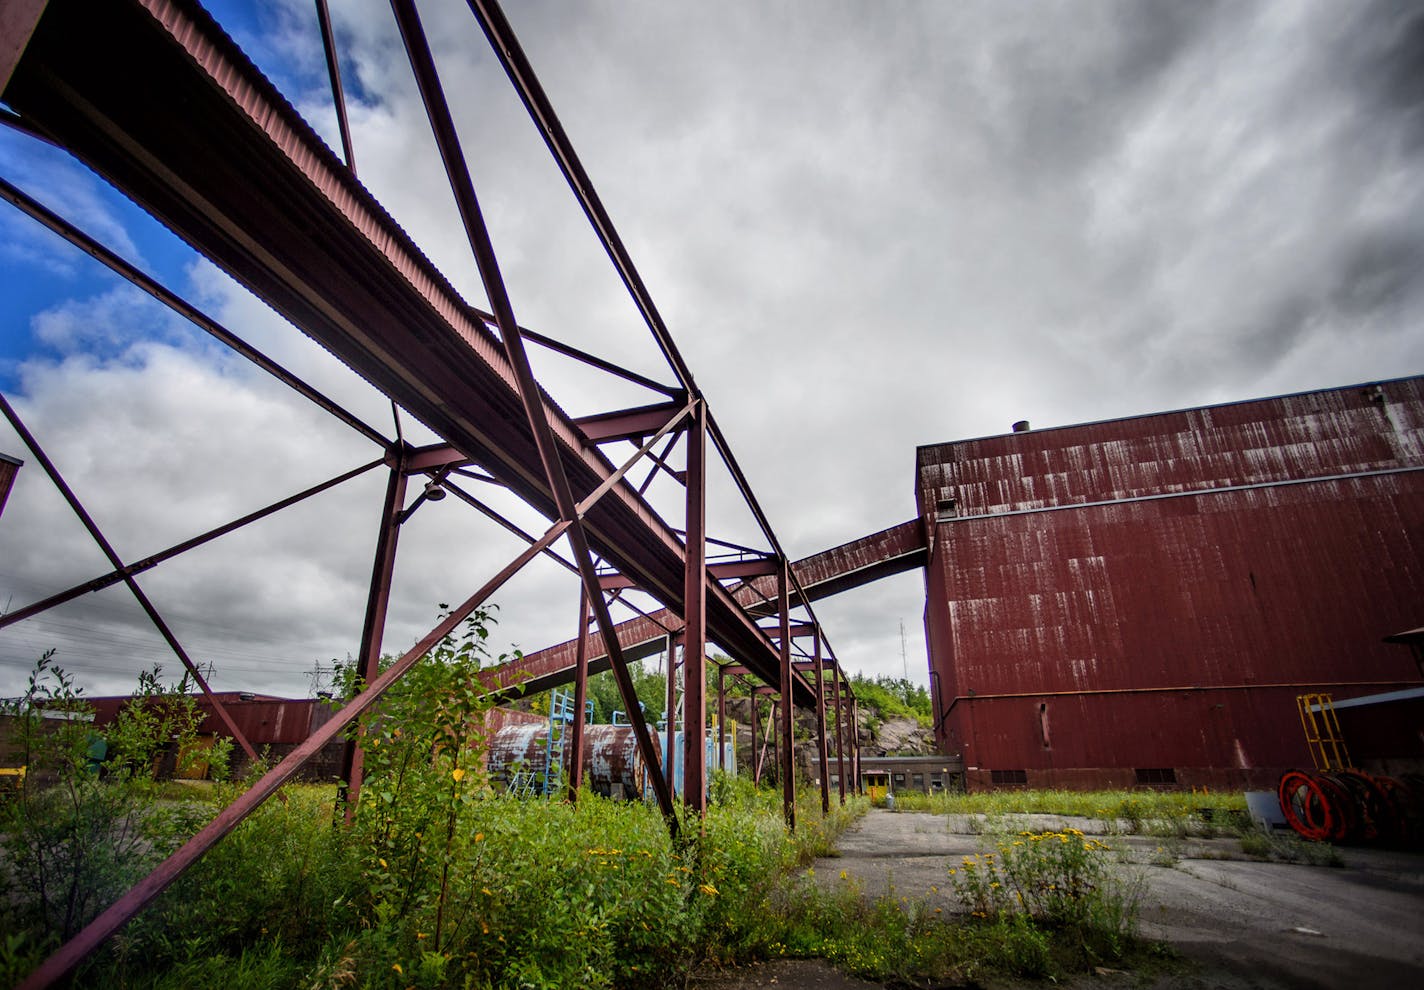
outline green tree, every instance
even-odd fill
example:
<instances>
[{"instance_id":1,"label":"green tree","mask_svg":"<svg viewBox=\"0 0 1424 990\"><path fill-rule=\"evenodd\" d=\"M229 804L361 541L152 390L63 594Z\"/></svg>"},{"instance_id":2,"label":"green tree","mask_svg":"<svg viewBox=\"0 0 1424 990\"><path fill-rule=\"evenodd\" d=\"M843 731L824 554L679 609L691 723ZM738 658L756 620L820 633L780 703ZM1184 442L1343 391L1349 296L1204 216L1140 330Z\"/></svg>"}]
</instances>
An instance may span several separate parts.
<instances>
[{"instance_id":1,"label":"green tree","mask_svg":"<svg viewBox=\"0 0 1424 990\"><path fill-rule=\"evenodd\" d=\"M851 676L853 690L863 709L870 708L875 710L881 719L891 717L914 718L927 727L931 724L932 716L931 702L926 689L904 678L896 678L885 675L869 678L859 673Z\"/></svg>"},{"instance_id":2,"label":"green tree","mask_svg":"<svg viewBox=\"0 0 1424 990\"><path fill-rule=\"evenodd\" d=\"M629 664L629 671L638 699L643 703L645 719L654 724L663 717L666 706L666 675L659 670L649 670L645 661L635 661ZM611 670L589 677L588 686L588 698L594 702L594 721L605 724L611 721L613 711L626 711L626 707Z\"/></svg>"}]
</instances>

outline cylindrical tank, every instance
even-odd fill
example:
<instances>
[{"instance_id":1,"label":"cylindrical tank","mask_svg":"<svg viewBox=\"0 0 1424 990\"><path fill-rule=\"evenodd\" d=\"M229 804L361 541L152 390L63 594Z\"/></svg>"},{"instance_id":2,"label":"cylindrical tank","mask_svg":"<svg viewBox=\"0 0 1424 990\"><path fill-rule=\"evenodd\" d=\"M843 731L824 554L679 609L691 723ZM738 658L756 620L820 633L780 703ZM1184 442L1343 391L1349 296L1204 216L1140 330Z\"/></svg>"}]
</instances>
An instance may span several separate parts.
<instances>
[{"instance_id":1,"label":"cylindrical tank","mask_svg":"<svg viewBox=\"0 0 1424 990\"><path fill-rule=\"evenodd\" d=\"M584 730L585 750L583 764L584 783L597 793L614 797L641 797L646 781L645 766L639 754L634 730L629 726L585 725ZM547 771L549 728L547 724L525 724L505 727L496 732L489 744L488 768L493 782L509 788L519 773L533 774L539 783L538 790L542 793L542 782ZM562 743L556 739L557 757L563 776L568 776L574 727L564 725ZM653 744L661 759L661 743L654 733Z\"/></svg>"}]
</instances>

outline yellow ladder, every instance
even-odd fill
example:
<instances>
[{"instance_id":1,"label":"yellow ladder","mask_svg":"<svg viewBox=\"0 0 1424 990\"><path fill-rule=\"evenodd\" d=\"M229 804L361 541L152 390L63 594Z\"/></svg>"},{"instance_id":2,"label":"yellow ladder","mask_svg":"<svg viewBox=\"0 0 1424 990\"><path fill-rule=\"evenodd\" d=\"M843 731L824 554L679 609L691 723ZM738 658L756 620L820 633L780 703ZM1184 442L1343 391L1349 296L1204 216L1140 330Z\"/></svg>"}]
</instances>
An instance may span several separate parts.
<instances>
[{"instance_id":1,"label":"yellow ladder","mask_svg":"<svg viewBox=\"0 0 1424 990\"><path fill-rule=\"evenodd\" d=\"M1322 771L1349 769L1352 764L1343 738L1330 694L1304 694L1296 697L1300 718L1316 769Z\"/></svg>"}]
</instances>

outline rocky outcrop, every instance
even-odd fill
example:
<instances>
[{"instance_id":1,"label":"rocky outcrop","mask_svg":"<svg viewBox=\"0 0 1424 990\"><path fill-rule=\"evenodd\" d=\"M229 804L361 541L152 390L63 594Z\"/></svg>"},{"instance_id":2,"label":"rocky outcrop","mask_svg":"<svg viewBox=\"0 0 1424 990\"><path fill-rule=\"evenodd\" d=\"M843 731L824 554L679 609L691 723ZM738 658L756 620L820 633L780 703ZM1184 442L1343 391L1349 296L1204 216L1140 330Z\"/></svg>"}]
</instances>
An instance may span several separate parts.
<instances>
[{"instance_id":1,"label":"rocky outcrop","mask_svg":"<svg viewBox=\"0 0 1424 990\"><path fill-rule=\"evenodd\" d=\"M882 720L868 716L862 711L860 731L860 744L863 753L869 755L905 756L935 753L933 733L914 718L892 717Z\"/></svg>"}]
</instances>

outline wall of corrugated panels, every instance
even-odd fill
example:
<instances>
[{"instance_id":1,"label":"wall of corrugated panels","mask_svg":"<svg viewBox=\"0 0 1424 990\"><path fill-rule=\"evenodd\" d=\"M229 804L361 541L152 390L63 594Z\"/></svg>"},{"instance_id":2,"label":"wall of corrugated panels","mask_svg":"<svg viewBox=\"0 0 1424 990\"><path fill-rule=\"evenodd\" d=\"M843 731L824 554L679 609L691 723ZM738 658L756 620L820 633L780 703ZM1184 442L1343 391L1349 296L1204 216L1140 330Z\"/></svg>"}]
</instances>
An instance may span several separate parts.
<instances>
[{"instance_id":1,"label":"wall of corrugated panels","mask_svg":"<svg viewBox=\"0 0 1424 990\"><path fill-rule=\"evenodd\" d=\"M1026 769L1031 784L1090 785L1136 781L1136 769L1174 769L1179 784L1231 785L1264 779L1310 759L1295 712L1294 695L1320 689L1341 699L1420 683L1410 651L1380 639L1421 624L1424 594L1424 379L1414 379L920 448L918 501L935 532L927 581L926 629L932 657L940 745L981 772Z\"/></svg>"}]
</instances>

